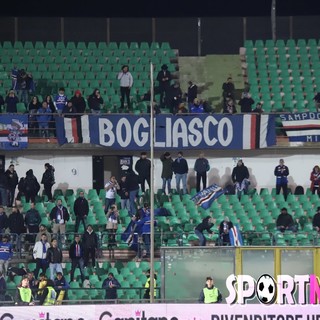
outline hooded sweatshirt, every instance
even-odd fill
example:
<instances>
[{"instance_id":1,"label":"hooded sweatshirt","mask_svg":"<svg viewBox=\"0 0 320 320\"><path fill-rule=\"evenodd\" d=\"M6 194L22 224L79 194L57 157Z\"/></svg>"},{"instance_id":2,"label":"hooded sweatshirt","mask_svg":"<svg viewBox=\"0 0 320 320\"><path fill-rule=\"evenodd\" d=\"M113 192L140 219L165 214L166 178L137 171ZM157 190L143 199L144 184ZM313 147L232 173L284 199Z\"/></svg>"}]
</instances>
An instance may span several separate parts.
<instances>
[{"instance_id":1,"label":"hooded sweatshirt","mask_svg":"<svg viewBox=\"0 0 320 320\"><path fill-rule=\"evenodd\" d=\"M72 97L70 101L71 101L77 112L78 113L84 113L86 108L86 103L84 98L83 98L80 90L76 90L74 96ZM79 94L79 95L77 98L77 94Z\"/></svg>"}]
</instances>

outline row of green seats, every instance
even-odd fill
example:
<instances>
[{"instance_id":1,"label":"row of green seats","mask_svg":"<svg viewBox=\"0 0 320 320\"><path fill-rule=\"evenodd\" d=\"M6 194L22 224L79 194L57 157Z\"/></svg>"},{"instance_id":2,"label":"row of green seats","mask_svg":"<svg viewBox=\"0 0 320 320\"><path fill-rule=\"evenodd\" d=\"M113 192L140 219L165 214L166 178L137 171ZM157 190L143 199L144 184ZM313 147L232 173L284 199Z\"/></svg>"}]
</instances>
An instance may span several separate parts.
<instances>
[{"instance_id":1,"label":"row of green seats","mask_svg":"<svg viewBox=\"0 0 320 320\"><path fill-rule=\"evenodd\" d=\"M271 39L265 40L267 41L259 40L246 40L244 43L244 47L247 48L251 48L253 47L258 48L262 48L267 47L265 48L279 47L277 48L284 47L296 47L294 46L303 47L315 47L320 46L320 39L318 40L312 38L312 39L305 40L307 39L286 39L288 40L279 39L275 41Z\"/></svg>"}]
</instances>

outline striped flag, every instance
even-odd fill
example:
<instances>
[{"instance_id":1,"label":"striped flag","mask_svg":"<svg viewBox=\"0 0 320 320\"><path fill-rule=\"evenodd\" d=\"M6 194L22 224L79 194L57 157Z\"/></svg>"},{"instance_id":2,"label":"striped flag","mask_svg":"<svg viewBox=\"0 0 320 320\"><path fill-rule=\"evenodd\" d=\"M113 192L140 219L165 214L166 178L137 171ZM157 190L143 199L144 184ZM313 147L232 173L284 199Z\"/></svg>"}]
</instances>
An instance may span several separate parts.
<instances>
[{"instance_id":1,"label":"striped flag","mask_svg":"<svg viewBox=\"0 0 320 320\"><path fill-rule=\"evenodd\" d=\"M243 241L242 236L239 229L238 225L236 225L229 230L229 234L230 242L231 246L241 246L243 245Z\"/></svg>"},{"instance_id":2,"label":"striped flag","mask_svg":"<svg viewBox=\"0 0 320 320\"><path fill-rule=\"evenodd\" d=\"M244 114L243 117L243 132L242 130L243 138L243 149L254 149L265 148L276 144L275 127L275 121L270 121L274 115L261 114L262 115L252 114Z\"/></svg>"},{"instance_id":3,"label":"striped flag","mask_svg":"<svg viewBox=\"0 0 320 320\"><path fill-rule=\"evenodd\" d=\"M89 115L82 115L84 116L74 118L62 117L56 117L57 140L60 145L67 143L79 143L82 139L82 143L90 143L89 119Z\"/></svg>"},{"instance_id":4,"label":"striped flag","mask_svg":"<svg viewBox=\"0 0 320 320\"><path fill-rule=\"evenodd\" d=\"M215 184L214 184L209 187L199 192L194 196L190 199L194 201L197 206L201 206L203 209L207 209L211 207L212 202L221 196L223 194L227 192L219 186Z\"/></svg>"},{"instance_id":5,"label":"striped flag","mask_svg":"<svg viewBox=\"0 0 320 320\"><path fill-rule=\"evenodd\" d=\"M308 112L303 113L287 114L279 115L282 121L283 129L285 130L290 142L320 142L320 113Z\"/></svg>"}]
</instances>

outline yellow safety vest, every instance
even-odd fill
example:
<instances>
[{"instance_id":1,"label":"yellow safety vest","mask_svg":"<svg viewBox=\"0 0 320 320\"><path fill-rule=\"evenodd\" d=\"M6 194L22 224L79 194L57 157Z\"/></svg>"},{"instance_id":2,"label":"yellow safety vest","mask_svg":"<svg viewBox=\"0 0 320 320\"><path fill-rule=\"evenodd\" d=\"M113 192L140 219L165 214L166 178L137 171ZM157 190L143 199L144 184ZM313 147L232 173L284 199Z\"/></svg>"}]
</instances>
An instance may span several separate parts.
<instances>
[{"instance_id":1,"label":"yellow safety vest","mask_svg":"<svg viewBox=\"0 0 320 320\"><path fill-rule=\"evenodd\" d=\"M150 279L149 277L145 284L145 288L148 289L150 288ZM154 279L154 297L156 297L156 279Z\"/></svg>"},{"instance_id":2,"label":"yellow safety vest","mask_svg":"<svg viewBox=\"0 0 320 320\"><path fill-rule=\"evenodd\" d=\"M216 303L218 300L219 292L218 288L214 287L211 289L205 288L203 289L204 297L204 303Z\"/></svg>"},{"instance_id":3,"label":"yellow safety vest","mask_svg":"<svg viewBox=\"0 0 320 320\"><path fill-rule=\"evenodd\" d=\"M30 288L19 287L18 290L19 288L20 297L23 302L25 302L30 303L32 298L32 292Z\"/></svg>"},{"instance_id":4,"label":"yellow safety vest","mask_svg":"<svg viewBox=\"0 0 320 320\"><path fill-rule=\"evenodd\" d=\"M47 306L49 305L53 305L55 304L56 296L56 291L51 287L47 287L48 291L47 297L46 297L43 305Z\"/></svg>"}]
</instances>

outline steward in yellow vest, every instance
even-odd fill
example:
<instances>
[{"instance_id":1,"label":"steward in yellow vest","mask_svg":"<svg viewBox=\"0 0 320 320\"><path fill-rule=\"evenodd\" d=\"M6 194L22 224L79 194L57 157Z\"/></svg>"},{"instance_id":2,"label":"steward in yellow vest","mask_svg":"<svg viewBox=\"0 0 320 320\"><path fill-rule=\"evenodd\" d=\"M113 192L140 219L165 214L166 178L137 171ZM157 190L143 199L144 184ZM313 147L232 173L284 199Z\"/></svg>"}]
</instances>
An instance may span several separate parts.
<instances>
[{"instance_id":1,"label":"steward in yellow vest","mask_svg":"<svg viewBox=\"0 0 320 320\"><path fill-rule=\"evenodd\" d=\"M200 293L199 302L202 303L218 303L222 301L222 296L218 288L214 286L214 282L212 278L211 277L207 277L206 280L206 286Z\"/></svg>"},{"instance_id":2,"label":"steward in yellow vest","mask_svg":"<svg viewBox=\"0 0 320 320\"><path fill-rule=\"evenodd\" d=\"M40 297L39 298L39 305L44 305L46 306L51 305L55 305L56 299L57 294L53 287L54 287L54 284L52 280L49 279L48 278L46 287L44 288L42 293Z\"/></svg>"},{"instance_id":3,"label":"steward in yellow vest","mask_svg":"<svg viewBox=\"0 0 320 320\"><path fill-rule=\"evenodd\" d=\"M30 305L34 305L33 296L32 297L32 292L29 286L29 279L25 276L22 280L20 285L17 288L15 299L15 304L18 305L23 305L25 306Z\"/></svg>"},{"instance_id":4,"label":"steward in yellow vest","mask_svg":"<svg viewBox=\"0 0 320 320\"><path fill-rule=\"evenodd\" d=\"M144 294L143 299L150 299L150 282L151 278L150 277L150 270L148 270L146 274L147 276L147 280L145 284L145 289L146 289ZM154 274L154 297L156 297L156 286L157 278L156 274Z\"/></svg>"}]
</instances>

